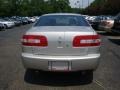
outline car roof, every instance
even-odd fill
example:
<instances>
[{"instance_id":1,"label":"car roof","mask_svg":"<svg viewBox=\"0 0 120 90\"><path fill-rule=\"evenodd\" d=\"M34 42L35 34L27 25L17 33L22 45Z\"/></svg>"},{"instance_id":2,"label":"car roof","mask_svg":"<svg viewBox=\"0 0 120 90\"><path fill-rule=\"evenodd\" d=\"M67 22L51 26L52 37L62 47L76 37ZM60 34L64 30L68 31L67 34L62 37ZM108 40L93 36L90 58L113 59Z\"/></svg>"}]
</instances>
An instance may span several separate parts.
<instances>
[{"instance_id":1,"label":"car roof","mask_svg":"<svg viewBox=\"0 0 120 90\"><path fill-rule=\"evenodd\" d=\"M69 13L48 13L50 14L45 14L41 16L45 16L56 15L72 15L79 16L83 16L81 14Z\"/></svg>"}]
</instances>

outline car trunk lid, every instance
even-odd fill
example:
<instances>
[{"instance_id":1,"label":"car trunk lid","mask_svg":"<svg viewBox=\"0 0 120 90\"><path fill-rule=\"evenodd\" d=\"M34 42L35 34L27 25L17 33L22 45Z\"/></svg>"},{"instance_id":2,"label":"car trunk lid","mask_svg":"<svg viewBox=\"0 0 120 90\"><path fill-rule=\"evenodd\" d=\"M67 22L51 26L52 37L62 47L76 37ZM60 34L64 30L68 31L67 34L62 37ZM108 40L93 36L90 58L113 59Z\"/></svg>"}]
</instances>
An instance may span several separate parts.
<instances>
[{"instance_id":1,"label":"car trunk lid","mask_svg":"<svg viewBox=\"0 0 120 90\"><path fill-rule=\"evenodd\" d=\"M47 27L34 27L26 34L32 35L30 34L35 35L43 35L47 38L48 44L48 46L46 47L32 46L32 48L33 54L42 55L48 55L53 56L51 55L56 56L54 55L59 56L67 56L65 55L69 56L73 55L76 56L74 55L78 56L78 55L80 56L87 55L88 49L88 47L73 47L73 43L72 45L74 37L79 35L80 36L89 35L93 35L94 33L94 29L93 31L90 27L86 27L82 26L83 27L77 26L49 26Z\"/></svg>"}]
</instances>

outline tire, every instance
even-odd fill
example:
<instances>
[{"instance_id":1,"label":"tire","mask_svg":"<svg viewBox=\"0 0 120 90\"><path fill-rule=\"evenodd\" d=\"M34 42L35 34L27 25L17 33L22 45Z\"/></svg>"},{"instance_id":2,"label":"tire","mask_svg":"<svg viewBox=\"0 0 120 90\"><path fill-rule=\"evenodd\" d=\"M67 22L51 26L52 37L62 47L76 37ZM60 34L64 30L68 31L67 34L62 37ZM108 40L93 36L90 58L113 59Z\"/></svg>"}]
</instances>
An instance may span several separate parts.
<instances>
[{"instance_id":1,"label":"tire","mask_svg":"<svg viewBox=\"0 0 120 90\"><path fill-rule=\"evenodd\" d=\"M5 29L8 29L8 26L5 24L4 23Z\"/></svg>"}]
</instances>

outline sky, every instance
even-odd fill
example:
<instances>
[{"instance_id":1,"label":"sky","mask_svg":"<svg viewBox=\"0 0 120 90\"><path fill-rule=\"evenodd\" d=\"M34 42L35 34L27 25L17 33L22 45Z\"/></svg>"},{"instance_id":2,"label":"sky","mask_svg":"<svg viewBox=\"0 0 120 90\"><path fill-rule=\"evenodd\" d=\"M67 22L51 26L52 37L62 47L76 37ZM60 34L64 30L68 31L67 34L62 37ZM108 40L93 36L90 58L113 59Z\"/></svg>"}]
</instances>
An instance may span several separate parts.
<instances>
[{"instance_id":1,"label":"sky","mask_svg":"<svg viewBox=\"0 0 120 90\"><path fill-rule=\"evenodd\" d=\"M94 1L95 0L69 0L70 2L71 7L75 7L80 8L78 7L84 8L88 6L88 2L90 5L90 3Z\"/></svg>"}]
</instances>

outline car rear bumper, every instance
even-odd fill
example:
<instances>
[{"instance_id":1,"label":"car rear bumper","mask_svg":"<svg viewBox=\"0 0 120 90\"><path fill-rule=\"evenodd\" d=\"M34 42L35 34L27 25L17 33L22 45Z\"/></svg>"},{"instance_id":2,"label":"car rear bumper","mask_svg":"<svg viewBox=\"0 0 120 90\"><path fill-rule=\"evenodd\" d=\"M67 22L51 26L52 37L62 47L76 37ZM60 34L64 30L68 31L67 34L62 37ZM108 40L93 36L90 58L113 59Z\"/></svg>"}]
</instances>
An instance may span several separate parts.
<instances>
[{"instance_id":1,"label":"car rear bumper","mask_svg":"<svg viewBox=\"0 0 120 90\"><path fill-rule=\"evenodd\" d=\"M53 61L57 62L57 61L61 62L59 61L63 61L67 62L66 61L71 63L71 69L68 71L72 71L87 70L95 70L97 67L99 63L99 60L100 54L93 54L89 55L82 57L84 56L46 56L36 55L24 53L22 53L22 61L25 68L35 69L47 71L50 71L49 66L49 62L53 62Z\"/></svg>"},{"instance_id":2,"label":"car rear bumper","mask_svg":"<svg viewBox=\"0 0 120 90\"><path fill-rule=\"evenodd\" d=\"M7 28L11 28L15 26L14 24L7 24Z\"/></svg>"}]
</instances>

